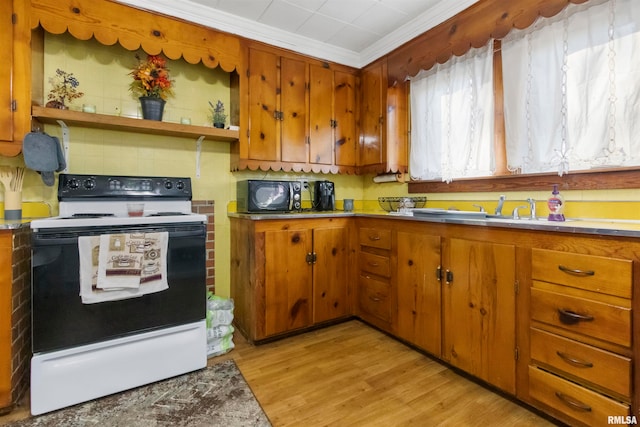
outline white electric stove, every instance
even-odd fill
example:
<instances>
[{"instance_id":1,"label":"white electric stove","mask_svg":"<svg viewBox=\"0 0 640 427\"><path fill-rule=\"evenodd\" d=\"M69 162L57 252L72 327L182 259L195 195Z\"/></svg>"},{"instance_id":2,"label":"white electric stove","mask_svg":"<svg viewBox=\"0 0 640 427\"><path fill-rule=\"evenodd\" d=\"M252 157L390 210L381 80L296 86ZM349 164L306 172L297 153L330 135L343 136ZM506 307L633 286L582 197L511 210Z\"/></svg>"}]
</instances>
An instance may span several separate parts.
<instances>
[{"instance_id":1,"label":"white electric stove","mask_svg":"<svg viewBox=\"0 0 640 427\"><path fill-rule=\"evenodd\" d=\"M60 174L58 190L60 216L32 221L32 319L31 412L36 415L206 367L206 216L191 213L192 188L190 178L113 176ZM88 302L79 295L87 290L86 273L83 280L81 275L96 249L85 250L88 239L117 236L141 237L162 235L166 245L144 254L144 263L149 257L160 257L166 268L160 275L166 280L166 288L148 293L132 291L119 299ZM144 203L143 216L128 216L127 203ZM98 289L90 281L88 290L99 295L109 290ZM128 262L130 253L121 258ZM134 244L124 249L134 250Z\"/></svg>"}]
</instances>

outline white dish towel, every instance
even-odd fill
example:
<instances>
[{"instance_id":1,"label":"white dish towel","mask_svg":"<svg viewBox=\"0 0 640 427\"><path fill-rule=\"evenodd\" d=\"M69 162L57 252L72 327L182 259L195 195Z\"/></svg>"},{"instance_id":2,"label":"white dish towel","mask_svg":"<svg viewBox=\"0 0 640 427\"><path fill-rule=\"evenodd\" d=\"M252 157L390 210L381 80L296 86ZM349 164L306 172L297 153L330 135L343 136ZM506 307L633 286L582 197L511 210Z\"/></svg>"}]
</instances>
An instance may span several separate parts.
<instances>
[{"instance_id":1,"label":"white dish towel","mask_svg":"<svg viewBox=\"0 0 640 427\"><path fill-rule=\"evenodd\" d=\"M152 233L111 234L96 236L80 236L78 241L80 264L80 296L84 304L89 304L130 298L164 290L168 288L167 275L167 263L166 259L168 244L168 233L164 232Z\"/></svg>"}]
</instances>

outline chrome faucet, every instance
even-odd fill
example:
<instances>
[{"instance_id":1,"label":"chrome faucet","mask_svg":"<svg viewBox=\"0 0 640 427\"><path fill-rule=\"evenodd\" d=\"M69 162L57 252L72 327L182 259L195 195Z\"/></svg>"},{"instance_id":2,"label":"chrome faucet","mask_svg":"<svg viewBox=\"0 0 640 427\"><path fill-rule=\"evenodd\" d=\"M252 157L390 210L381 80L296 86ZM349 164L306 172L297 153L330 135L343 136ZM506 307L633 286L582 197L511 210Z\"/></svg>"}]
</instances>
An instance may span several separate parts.
<instances>
[{"instance_id":1,"label":"chrome faucet","mask_svg":"<svg viewBox=\"0 0 640 427\"><path fill-rule=\"evenodd\" d=\"M532 198L527 198L527 200L526 200L529 204L530 214L530 218L531 220L535 220L537 219L536 212L536 201Z\"/></svg>"},{"instance_id":2,"label":"chrome faucet","mask_svg":"<svg viewBox=\"0 0 640 427\"><path fill-rule=\"evenodd\" d=\"M502 210L504 202L506 198L506 196L504 195L500 195L499 197L498 204L495 210L495 215L502 215Z\"/></svg>"}]
</instances>

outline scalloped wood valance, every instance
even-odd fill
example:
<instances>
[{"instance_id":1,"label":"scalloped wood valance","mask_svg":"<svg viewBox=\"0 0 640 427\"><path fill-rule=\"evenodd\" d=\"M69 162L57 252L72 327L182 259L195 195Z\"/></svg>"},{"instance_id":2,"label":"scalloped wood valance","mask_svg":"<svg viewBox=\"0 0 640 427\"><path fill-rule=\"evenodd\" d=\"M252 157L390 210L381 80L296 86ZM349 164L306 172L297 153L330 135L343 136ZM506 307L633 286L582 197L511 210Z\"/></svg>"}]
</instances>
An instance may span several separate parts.
<instances>
[{"instance_id":1,"label":"scalloped wood valance","mask_svg":"<svg viewBox=\"0 0 640 427\"><path fill-rule=\"evenodd\" d=\"M481 0L472 6L393 51L387 58L389 87L417 74L421 70L430 69L436 62L444 64L452 55L461 56L472 47L483 47L491 38L500 39L504 37L514 28L523 29L531 25L539 16L550 17L560 12L570 3L581 4L589 0Z\"/></svg>"},{"instance_id":2,"label":"scalloped wood valance","mask_svg":"<svg viewBox=\"0 0 640 427\"><path fill-rule=\"evenodd\" d=\"M161 53L173 60L182 58L189 63L194 64L201 62L209 68L219 67L228 72L241 68L241 57L240 38L195 24L189 23L105 0L31 0L31 28L42 26L48 33L59 34L67 31L77 39L87 40L93 37L102 44L111 45L118 43L126 49L132 51L142 48L146 53L154 55Z\"/></svg>"}]
</instances>

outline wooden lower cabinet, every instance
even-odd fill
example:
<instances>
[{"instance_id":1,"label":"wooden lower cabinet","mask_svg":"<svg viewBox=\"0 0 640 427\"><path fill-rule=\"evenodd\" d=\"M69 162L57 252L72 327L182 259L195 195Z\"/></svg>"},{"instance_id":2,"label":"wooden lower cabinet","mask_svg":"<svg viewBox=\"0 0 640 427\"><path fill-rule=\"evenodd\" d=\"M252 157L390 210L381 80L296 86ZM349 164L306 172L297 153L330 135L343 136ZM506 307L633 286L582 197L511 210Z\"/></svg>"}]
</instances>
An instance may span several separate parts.
<instances>
[{"instance_id":1,"label":"wooden lower cabinet","mask_svg":"<svg viewBox=\"0 0 640 427\"><path fill-rule=\"evenodd\" d=\"M357 297L356 313L360 318L377 327L388 332L392 332L394 325L395 304L394 296L395 292L392 281L392 230L388 222L374 222L364 221L367 226L358 225L358 277L356 293Z\"/></svg>"},{"instance_id":2,"label":"wooden lower cabinet","mask_svg":"<svg viewBox=\"0 0 640 427\"><path fill-rule=\"evenodd\" d=\"M257 341L289 332L306 328L319 323L344 317L350 314L349 294L350 270L350 241L346 218L295 220L258 220L231 218L231 295L235 304L234 316L236 325L250 341Z\"/></svg>"},{"instance_id":3,"label":"wooden lower cabinet","mask_svg":"<svg viewBox=\"0 0 640 427\"><path fill-rule=\"evenodd\" d=\"M440 279L437 273L441 264L441 237L429 234L398 230L397 235L397 336L435 355L440 356L441 350L441 286Z\"/></svg>"},{"instance_id":4,"label":"wooden lower cabinet","mask_svg":"<svg viewBox=\"0 0 640 427\"><path fill-rule=\"evenodd\" d=\"M528 394L534 404L541 403L543 408L567 423L592 426L609 424L609 417L625 417L632 414L631 409L634 387L633 350L634 342L632 333L634 322L632 297L634 285L638 282L638 272L634 272L634 256L640 245L636 242L624 242L608 239L570 237L562 241L550 240L546 248L531 249L530 327L529 336L530 341L529 380Z\"/></svg>"},{"instance_id":5,"label":"wooden lower cabinet","mask_svg":"<svg viewBox=\"0 0 640 427\"><path fill-rule=\"evenodd\" d=\"M447 239L444 260L445 269L443 291L443 358L453 365L512 394L516 392L515 327L515 304L516 298L515 279L515 246L511 245L455 238Z\"/></svg>"},{"instance_id":6,"label":"wooden lower cabinet","mask_svg":"<svg viewBox=\"0 0 640 427\"><path fill-rule=\"evenodd\" d=\"M640 300L633 293L640 285L640 241L634 238L417 221L409 218L377 218L364 216L352 218L254 221L232 218L232 296L236 303L236 324L253 342L355 314L364 321L404 341L570 425L597 426L639 415L640 372L636 358L640 345L635 336L640 328Z\"/></svg>"}]
</instances>

